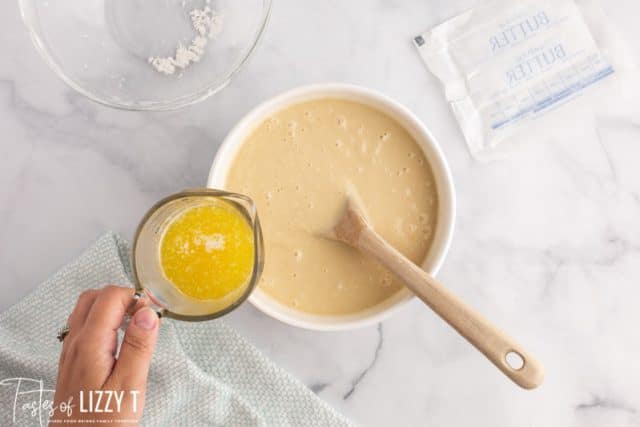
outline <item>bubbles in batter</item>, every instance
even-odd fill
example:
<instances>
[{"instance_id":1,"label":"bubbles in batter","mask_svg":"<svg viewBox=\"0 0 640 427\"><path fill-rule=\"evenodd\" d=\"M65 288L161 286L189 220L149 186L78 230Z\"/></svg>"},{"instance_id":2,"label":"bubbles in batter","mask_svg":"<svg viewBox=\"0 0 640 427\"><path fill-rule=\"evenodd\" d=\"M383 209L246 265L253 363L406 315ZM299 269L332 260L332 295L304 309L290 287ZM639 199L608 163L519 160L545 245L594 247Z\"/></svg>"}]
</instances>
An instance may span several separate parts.
<instances>
[{"instance_id":1,"label":"bubbles in batter","mask_svg":"<svg viewBox=\"0 0 640 427\"><path fill-rule=\"evenodd\" d=\"M421 149L405 129L391 118L377 110L356 102L334 99L321 99L294 105L276 113L257 127L240 149L228 175L227 186L230 190L244 189L256 202L261 220L265 244L265 264L260 286L268 294L283 304L305 312L329 315L351 314L380 303L400 290L402 286L393 275L380 266L376 261L341 243L318 237L340 216L346 190L350 186L359 194L374 228L389 242L414 262L421 263L429 250L437 216L437 197L432 173Z\"/></svg>"}]
</instances>

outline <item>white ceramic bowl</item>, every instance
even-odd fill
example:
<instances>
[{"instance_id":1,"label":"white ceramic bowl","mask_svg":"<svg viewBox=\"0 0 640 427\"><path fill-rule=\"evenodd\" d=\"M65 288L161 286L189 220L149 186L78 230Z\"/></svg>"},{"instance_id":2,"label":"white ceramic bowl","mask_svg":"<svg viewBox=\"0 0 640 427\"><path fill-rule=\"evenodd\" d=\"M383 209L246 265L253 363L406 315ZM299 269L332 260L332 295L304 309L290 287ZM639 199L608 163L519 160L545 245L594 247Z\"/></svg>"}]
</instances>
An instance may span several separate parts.
<instances>
[{"instance_id":1,"label":"white ceramic bowl","mask_svg":"<svg viewBox=\"0 0 640 427\"><path fill-rule=\"evenodd\" d=\"M278 111L293 104L320 98L338 98L356 101L380 110L400 123L414 138L422 149L433 171L438 194L438 214L436 230L433 242L422 267L432 275L437 273L443 262L449 247L454 227L455 217L455 206L454 187L449 168L436 140L423 123L406 108L381 93L361 87L343 84L316 84L290 90L258 106L249 113L232 129L223 142L213 162L208 180L208 187L226 189L226 180L235 156L243 143L254 129L266 118ZM352 329L377 323L388 317L411 299L413 294L404 289L377 305L366 310L349 315L337 316L315 315L295 310L278 302L257 287L249 298L250 302L261 311L274 318L291 325L314 330L339 330Z\"/></svg>"}]
</instances>

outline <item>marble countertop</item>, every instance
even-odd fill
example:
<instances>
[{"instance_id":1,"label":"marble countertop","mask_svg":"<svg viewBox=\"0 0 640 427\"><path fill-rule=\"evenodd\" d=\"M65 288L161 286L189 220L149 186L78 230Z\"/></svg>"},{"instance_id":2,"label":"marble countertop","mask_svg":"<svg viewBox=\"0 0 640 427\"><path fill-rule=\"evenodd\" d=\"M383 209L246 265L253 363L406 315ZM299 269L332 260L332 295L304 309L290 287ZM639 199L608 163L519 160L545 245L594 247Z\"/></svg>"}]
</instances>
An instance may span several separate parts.
<instances>
[{"instance_id":1,"label":"marble countertop","mask_svg":"<svg viewBox=\"0 0 640 427\"><path fill-rule=\"evenodd\" d=\"M118 111L95 104L71 90L51 72L32 47L13 0L0 4L0 257L0 310L9 307L108 229L130 238L141 215L158 198L186 187L203 185L220 141L239 118L257 103L292 86L321 81L351 82L379 89L407 106L423 119L440 141L457 185L458 221L452 247L439 278L455 292L525 344L546 364L546 382L534 392L518 389L429 310L415 301L383 324L351 332L319 333L292 328L269 318L247 304L225 319L279 364L289 370L329 403L361 425L506 426L640 426L640 309L640 121L597 118L580 126L580 137L570 140L548 138L518 150L506 160L483 165L472 160L435 79L426 72L410 42L414 35L473 5L473 1L353 1L305 2L278 0L261 46L247 68L223 92L199 104L176 112L156 114ZM607 11L627 40L640 40L640 27L634 22L640 7L632 0L609 2Z\"/></svg>"}]
</instances>

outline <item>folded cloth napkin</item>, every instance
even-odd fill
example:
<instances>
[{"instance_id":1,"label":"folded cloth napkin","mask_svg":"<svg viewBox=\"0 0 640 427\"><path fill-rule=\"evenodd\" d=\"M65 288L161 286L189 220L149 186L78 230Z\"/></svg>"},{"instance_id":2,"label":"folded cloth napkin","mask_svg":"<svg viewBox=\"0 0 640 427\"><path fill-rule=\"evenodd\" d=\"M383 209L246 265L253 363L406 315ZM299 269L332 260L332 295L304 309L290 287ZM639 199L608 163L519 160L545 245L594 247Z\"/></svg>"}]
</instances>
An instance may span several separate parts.
<instances>
[{"instance_id":1,"label":"folded cloth napkin","mask_svg":"<svg viewBox=\"0 0 640 427\"><path fill-rule=\"evenodd\" d=\"M236 426L341 426L351 424L289 374L277 367L245 340L219 320L193 323L163 319L156 349L151 366L142 425L175 426L213 425ZM75 261L66 266L19 303L0 315L0 425L46 425L46 411L38 411L39 393L21 394L40 388L34 381L42 381L43 399L52 399L55 382L60 345L55 335L74 307L78 295L83 289L100 287L106 284L131 284L127 243L111 232L101 238ZM24 378L19 388L15 378Z\"/></svg>"}]
</instances>

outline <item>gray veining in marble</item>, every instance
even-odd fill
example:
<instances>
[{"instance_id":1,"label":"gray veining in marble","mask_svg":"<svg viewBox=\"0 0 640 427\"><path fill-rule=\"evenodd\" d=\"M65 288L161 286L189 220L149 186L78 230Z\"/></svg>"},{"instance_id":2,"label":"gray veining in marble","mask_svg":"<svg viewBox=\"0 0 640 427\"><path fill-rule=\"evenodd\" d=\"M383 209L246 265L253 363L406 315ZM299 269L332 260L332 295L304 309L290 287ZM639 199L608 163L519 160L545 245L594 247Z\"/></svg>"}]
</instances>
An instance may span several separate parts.
<instances>
[{"instance_id":1,"label":"gray veining in marble","mask_svg":"<svg viewBox=\"0 0 640 427\"><path fill-rule=\"evenodd\" d=\"M410 42L414 35L469 7L474 1L311 1L275 0L273 15L261 46L247 67L226 90L203 103L174 112L152 114L117 111L92 103L68 88L50 71L32 47L13 1L0 4L0 269L2 273L0 309L9 307L108 228L130 237L142 213L159 197L188 187L203 185L219 142L239 118L257 103L292 86L319 81L351 82L379 89L407 106L426 122L441 144L457 184L458 222L452 248L440 276L443 282L534 351L547 367L546 383L531 393L518 389L453 331L416 301L381 325L350 332L316 333L282 325L246 305L228 317L229 322L279 364L289 370L334 407L364 426L640 426L640 309L640 120L599 116L579 126L579 138L548 138L519 149L506 160L486 165L472 161L435 79L426 73ZM626 40L639 40L638 3L627 0L607 3L607 10ZM632 54L640 58L636 45Z\"/></svg>"}]
</instances>

